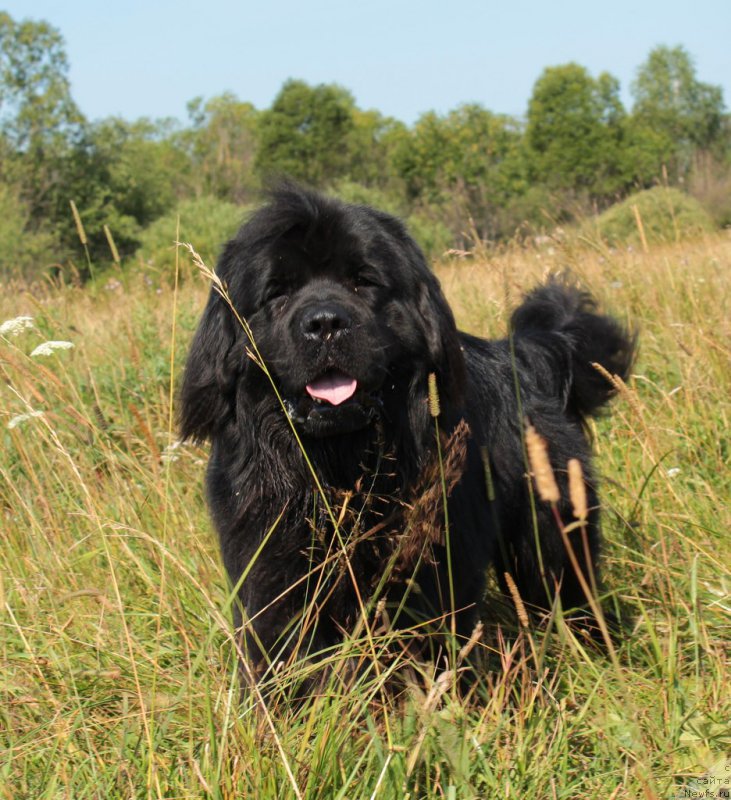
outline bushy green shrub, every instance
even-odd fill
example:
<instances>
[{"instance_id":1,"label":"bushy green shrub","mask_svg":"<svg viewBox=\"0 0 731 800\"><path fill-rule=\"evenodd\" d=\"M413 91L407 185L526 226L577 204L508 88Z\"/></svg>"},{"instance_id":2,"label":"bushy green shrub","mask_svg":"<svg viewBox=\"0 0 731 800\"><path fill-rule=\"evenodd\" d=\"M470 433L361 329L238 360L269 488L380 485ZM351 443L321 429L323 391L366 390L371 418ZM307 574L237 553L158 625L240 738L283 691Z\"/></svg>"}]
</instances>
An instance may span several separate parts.
<instances>
[{"instance_id":1,"label":"bushy green shrub","mask_svg":"<svg viewBox=\"0 0 731 800\"><path fill-rule=\"evenodd\" d=\"M53 262L61 258L59 245L52 233L44 231L34 231L29 228L29 209L17 196L11 187L0 185L0 281L11 279L35 280L45 274Z\"/></svg>"},{"instance_id":2,"label":"bushy green shrub","mask_svg":"<svg viewBox=\"0 0 731 800\"><path fill-rule=\"evenodd\" d=\"M190 243L203 259L207 265L213 268L222 246L236 231L247 213L246 208L211 197L203 197L182 202L175 211L166 214L156 220L144 230L140 237L141 243L136 255L142 262L158 270L164 271L173 270L175 262L176 241Z\"/></svg>"},{"instance_id":3,"label":"bushy green shrub","mask_svg":"<svg viewBox=\"0 0 731 800\"><path fill-rule=\"evenodd\" d=\"M610 246L634 245L641 244L638 216L648 244L671 242L692 238L715 228L713 220L697 200L674 188L656 187L632 195L586 223L582 229L583 235L598 236Z\"/></svg>"}]
</instances>

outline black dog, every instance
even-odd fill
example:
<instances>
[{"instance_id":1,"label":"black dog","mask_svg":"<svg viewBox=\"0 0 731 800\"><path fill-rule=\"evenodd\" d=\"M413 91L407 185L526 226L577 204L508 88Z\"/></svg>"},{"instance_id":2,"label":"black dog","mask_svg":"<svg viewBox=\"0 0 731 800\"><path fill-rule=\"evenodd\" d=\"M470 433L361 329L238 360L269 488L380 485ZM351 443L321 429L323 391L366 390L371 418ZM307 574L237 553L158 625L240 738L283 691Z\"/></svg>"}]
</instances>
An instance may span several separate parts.
<instances>
[{"instance_id":1,"label":"black dog","mask_svg":"<svg viewBox=\"0 0 731 800\"><path fill-rule=\"evenodd\" d=\"M597 313L591 296L556 279L532 291L513 315L509 339L492 342L459 332L438 283L417 246L398 219L368 207L349 205L288 184L279 188L226 245L217 268L226 296L213 288L189 354L181 392L181 435L213 443L207 474L207 494L227 570L240 602L234 615L251 674L262 675L285 660L321 655L372 614L377 598L383 598L395 630L422 620L449 620L460 635L471 632L490 564L526 605L549 609L557 592L564 610L587 605L586 586L598 582L599 521L584 419L604 406L614 385L591 364L625 379L632 363L634 342L615 320ZM528 420L545 440L561 496L554 508L534 495L523 441ZM567 523L573 521L566 476L567 462L574 457L582 464L590 511L584 527L562 534L555 512Z\"/></svg>"}]
</instances>

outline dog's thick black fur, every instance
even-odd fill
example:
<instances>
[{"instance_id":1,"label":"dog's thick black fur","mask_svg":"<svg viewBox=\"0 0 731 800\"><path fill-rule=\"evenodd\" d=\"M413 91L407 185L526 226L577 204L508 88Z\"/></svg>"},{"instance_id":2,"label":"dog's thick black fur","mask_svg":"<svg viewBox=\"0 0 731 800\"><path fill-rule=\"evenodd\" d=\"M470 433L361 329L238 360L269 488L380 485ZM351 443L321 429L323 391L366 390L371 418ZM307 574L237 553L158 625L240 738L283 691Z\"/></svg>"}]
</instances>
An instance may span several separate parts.
<instances>
[{"instance_id":1,"label":"dog's thick black fur","mask_svg":"<svg viewBox=\"0 0 731 800\"><path fill-rule=\"evenodd\" d=\"M209 506L219 534L224 563L240 600L235 616L252 674L263 675L272 664L325 651L356 627L377 593L384 598L396 628L420 619L443 619L454 612L459 633L470 633L491 564L502 582L508 572L526 604L549 609L558 591L564 610L587 605L550 505L534 496L523 447L526 420L544 437L561 495L557 510L566 524L573 520L567 485L566 462L575 457L583 466L590 510L583 542L578 527L569 535L587 581L598 581L599 511L584 422L610 399L614 387L591 363L625 379L632 363L634 342L616 321L598 313L590 295L557 278L531 291L512 316L510 337L490 342L458 331L438 282L400 220L368 207L350 205L289 184L276 190L224 248L217 269L229 299L213 288L190 351L181 392L181 435L212 444L206 482ZM435 374L440 410L435 423L428 400L430 373Z\"/></svg>"}]
</instances>

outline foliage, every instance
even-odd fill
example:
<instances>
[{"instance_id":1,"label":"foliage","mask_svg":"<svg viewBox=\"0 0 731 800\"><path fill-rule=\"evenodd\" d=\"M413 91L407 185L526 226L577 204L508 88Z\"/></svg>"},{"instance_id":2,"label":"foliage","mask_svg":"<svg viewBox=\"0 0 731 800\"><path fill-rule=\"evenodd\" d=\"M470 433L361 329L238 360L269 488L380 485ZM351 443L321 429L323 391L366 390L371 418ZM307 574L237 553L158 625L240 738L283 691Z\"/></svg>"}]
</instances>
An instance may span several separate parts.
<instances>
[{"instance_id":1,"label":"foliage","mask_svg":"<svg viewBox=\"0 0 731 800\"><path fill-rule=\"evenodd\" d=\"M578 63L546 68L535 83L525 121L496 113L472 102L442 114L426 112L412 126L358 106L348 90L335 84L310 85L300 80L287 80L268 109L259 109L230 93L190 101L188 121L107 119L91 123L83 117L71 97L64 41L59 31L42 21L18 21L0 11L0 181L21 239L6 246L4 261L32 279L41 263L60 263L89 278L88 260L103 265L110 259L106 231L111 231L122 257L139 249L145 229L186 201L210 197L235 205L254 203L265 185L284 176L327 190L366 197L406 219L431 258L451 249L468 250L477 240L498 243L585 218L638 191L662 184L686 189L707 206L717 225L731 225L731 118L725 112L720 88L699 81L690 55L681 47L655 47L633 82L634 106L628 113L620 101L618 80L605 72L595 78ZM87 239L82 245L70 211L71 200L77 206ZM42 244L50 251L36 257Z\"/></svg>"},{"instance_id":2,"label":"foliage","mask_svg":"<svg viewBox=\"0 0 731 800\"><path fill-rule=\"evenodd\" d=\"M348 91L335 85L320 85L312 87L302 81L289 80L284 85L268 110L262 113L260 121L259 145L256 160L257 172L264 178L287 176L314 186L323 186L346 174L349 162L348 140L354 129L354 100Z\"/></svg>"},{"instance_id":3,"label":"foliage","mask_svg":"<svg viewBox=\"0 0 731 800\"><path fill-rule=\"evenodd\" d=\"M259 112L249 103L240 101L232 94L227 93L205 101L201 98L196 98L189 103L188 110L192 124L191 128L180 136L189 153L191 161L191 173L196 195L211 195L237 203L250 202L258 187L258 181L254 169L258 138Z\"/></svg>"},{"instance_id":4,"label":"foliage","mask_svg":"<svg viewBox=\"0 0 731 800\"><path fill-rule=\"evenodd\" d=\"M50 232L39 230L31 231L27 230L31 212L28 207L9 186L0 185L0 283L13 279L23 278L32 281L43 275L59 250L58 244Z\"/></svg>"},{"instance_id":5,"label":"foliage","mask_svg":"<svg viewBox=\"0 0 731 800\"><path fill-rule=\"evenodd\" d=\"M586 191L591 195L600 198L610 197L625 188L621 160L621 149L625 112L619 97L619 83L606 72L595 79L584 68L574 63L546 69L535 84L528 108L526 136L535 177L550 188L565 190Z\"/></svg>"},{"instance_id":6,"label":"foliage","mask_svg":"<svg viewBox=\"0 0 731 800\"><path fill-rule=\"evenodd\" d=\"M444 116L430 112L420 117L409 134L401 139L394 154L394 164L405 185L409 197L419 206L436 206L452 228L453 235L459 236L464 220L470 217L480 235L487 239L506 232L495 227L501 210L510 198L522 194L527 188L526 176L521 157L521 137L518 123L509 117L493 114L476 104L464 105Z\"/></svg>"},{"instance_id":7,"label":"foliage","mask_svg":"<svg viewBox=\"0 0 731 800\"><path fill-rule=\"evenodd\" d=\"M635 100L632 112L642 124L660 134L664 140L663 157L675 176L687 175L694 150L710 150L719 141L723 126L724 102L721 88L698 80L692 59L684 48L661 46L652 50L647 59L639 68L631 89Z\"/></svg>"},{"instance_id":8,"label":"foliage","mask_svg":"<svg viewBox=\"0 0 731 800\"><path fill-rule=\"evenodd\" d=\"M67 157L81 130L83 119L71 96L67 74L69 67L61 34L46 22L23 21L17 23L5 12L0 11L0 145L0 180L14 186L14 190L27 206L31 233L37 227L48 227L48 218L52 215L60 165Z\"/></svg>"},{"instance_id":9,"label":"foliage","mask_svg":"<svg viewBox=\"0 0 731 800\"><path fill-rule=\"evenodd\" d=\"M360 184L369 188L373 187L403 196L402 188L399 184L399 177L395 172L393 166L394 155L401 142L408 136L408 129L403 123L392 118L382 116L379 112L372 110L364 111L354 107L353 112L353 126L347 140L348 158L347 181Z\"/></svg>"},{"instance_id":10,"label":"foliage","mask_svg":"<svg viewBox=\"0 0 731 800\"><path fill-rule=\"evenodd\" d=\"M30 21L15 22L6 12L0 12L0 128L17 149L27 153L37 150L54 137L72 130L81 121L81 116L71 97L69 81L67 75L69 67L62 37L59 31L47 23Z\"/></svg>"},{"instance_id":11,"label":"foliage","mask_svg":"<svg viewBox=\"0 0 731 800\"><path fill-rule=\"evenodd\" d=\"M86 127L84 138L69 160L67 175L60 199L59 218L68 206L69 199L74 199L90 236L93 253L107 252L103 226L107 225L112 231L122 254L132 253L139 244L141 230L170 209L184 193L190 169L185 155L176 145L175 139L167 134L165 123L156 123L143 119L130 123L120 119L111 118ZM65 226L65 233L70 246L73 242L71 229Z\"/></svg>"},{"instance_id":12,"label":"foliage","mask_svg":"<svg viewBox=\"0 0 731 800\"><path fill-rule=\"evenodd\" d=\"M695 199L674 188L657 187L630 196L587 223L584 230L595 232L607 243L613 246L632 244L636 246L642 243L642 233L646 242L652 244L678 241L710 232L715 226L710 216Z\"/></svg>"},{"instance_id":13,"label":"foliage","mask_svg":"<svg viewBox=\"0 0 731 800\"><path fill-rule=\"evenodd\" d=\"M170 273L176 259L176 241L191 243L207 264L214 266L223 243L233 236L243 220L246 209L231 203L211 197L202 197L197 199L184 201L175 209L160 217L141 234L138 256L142 262L158 271Z\"/></svg>"}]
</instances>

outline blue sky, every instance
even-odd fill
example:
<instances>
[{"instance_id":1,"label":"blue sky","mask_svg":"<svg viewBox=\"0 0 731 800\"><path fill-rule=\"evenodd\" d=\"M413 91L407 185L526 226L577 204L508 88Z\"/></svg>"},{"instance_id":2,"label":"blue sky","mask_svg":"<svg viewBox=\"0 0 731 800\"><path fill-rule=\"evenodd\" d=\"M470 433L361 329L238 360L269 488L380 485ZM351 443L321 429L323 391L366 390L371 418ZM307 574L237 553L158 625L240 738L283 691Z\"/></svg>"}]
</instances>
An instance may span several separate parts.
<instances>
[{"instance_id":1,"label":"blue sky","mask_svg":"<svg viewBox=\"0 0 731 800\"><path fill-rule=\"evenodd\" d=\"M61 30L67 45L73 96L89 119L112 115L186 118L186 102L197 96L211 97L227 90L263 109L269 105L284 81L291 76L313 83L336 82L350 89L361 108L372 108L411 123L425 110L447 111L464 102L478 102L494 112L524 115L534 81L545 67L575 60L595 74L607 70L621 80L623 100L630 104L629 86L640 63L656 44L683 45L693 55L700 80L722 86L727 107L731 107L731 0L611 0L601 3L582 0L505 1L447 0L339 0L209 0L203 3L186 0L118 0L112 3L86 0L7 0L1 6L15 18L44 18Z\"/></svg>"}]
</instances>

